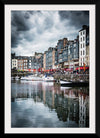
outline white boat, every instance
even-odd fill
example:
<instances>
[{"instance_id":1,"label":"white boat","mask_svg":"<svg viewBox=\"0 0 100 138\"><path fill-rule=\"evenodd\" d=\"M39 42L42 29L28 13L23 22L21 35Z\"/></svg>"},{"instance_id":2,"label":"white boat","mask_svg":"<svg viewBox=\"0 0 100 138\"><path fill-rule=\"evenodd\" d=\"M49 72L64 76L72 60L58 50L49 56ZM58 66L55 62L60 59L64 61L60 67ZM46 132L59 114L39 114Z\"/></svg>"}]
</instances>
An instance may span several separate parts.
<instances>
[{"instance_id":1,"label":"white boat","mask_svg":"<svg viewBox=\"0 0 100 138\"><path fill-rule=\"evenodd\" d=\"M17 76L16 75L15 80L19 80L19 76Z\"/></svg>"},{"instance_id":2,"label":"white boat","mask_svg":"<svg viewBox=\"0 0 100 138\"><path fill-rule=\"evenodd\" d=\"M32 77L30 76L25 80L30 81L42 81L42 78L38 77Z\"/></svg>"},{"instance_id":3,"label":"white boat","mask_svg":"<svg viewBox=\"0 0 100 138\"><path fill-rule=\"evenodd\" d=\"M67 90L73 88L71 87L60 87L61 90Z\"/></svg>"},{"instance_id":4,"label":"white boat","mask_svg":"<svg viewBox=\"0 0 100 138\"><path fill-rule=\"evenodd\" d=\"M50 82L54 82L55 81L54 77L50 76L44 76L42 77L43 81Z\"/></svg>"},{"instance_id":5,"label":"white boat","mask_svg":"<svg viewBox=\"0 0 100 138\"><path fill-rule=\"evenodd\" d=\"M63 81L65 80L60 80L60 83L61 85L66 84L71 84L73 82Z\"/></svg>"},{"instance_id":6,"label":"white boat","mask_svg":"<svg viewBox=\"0 0 100 138\"><path fill-rule=\"evenodd\" d=\"M69 82L62 80L61 79L60 84L68 84L73 82Z\"/></svg>"},{"instance_id":7,"label":"white boat","mask_svg":"<svg viewBox=\"0 0 100 138\"><path fill-rule=\"evenodd\" d=\"M25 80L29 77L21 77L21 80Z\"/></svg>"},{"instance_id":8,"label":"white boat","mask_svg":"<svg viewBox=\"0 0 100 138\"><path fill-rule=\"evenodd\" d=\"M34 81L42 81L42 78L33 76L32 74L31 76L23 77L22 76L21 80Z\"/></svg>"}]
</instances>

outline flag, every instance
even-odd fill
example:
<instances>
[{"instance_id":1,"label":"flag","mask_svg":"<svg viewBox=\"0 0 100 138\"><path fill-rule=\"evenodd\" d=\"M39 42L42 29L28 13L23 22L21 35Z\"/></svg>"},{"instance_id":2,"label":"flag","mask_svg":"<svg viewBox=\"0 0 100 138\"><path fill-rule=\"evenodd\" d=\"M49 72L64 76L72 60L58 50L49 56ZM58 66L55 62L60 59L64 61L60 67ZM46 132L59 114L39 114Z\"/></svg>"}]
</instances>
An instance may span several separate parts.
<instances>
[{"instance_id":1,"label":"flag","mask_svg":"<svg viewBox=\"0 0 100 138\"><path fill-rule=\"evenodd\" d=\"M84 65L84 73L85 71L85 63L83 63Z\"/></svg>"}]
</instances>

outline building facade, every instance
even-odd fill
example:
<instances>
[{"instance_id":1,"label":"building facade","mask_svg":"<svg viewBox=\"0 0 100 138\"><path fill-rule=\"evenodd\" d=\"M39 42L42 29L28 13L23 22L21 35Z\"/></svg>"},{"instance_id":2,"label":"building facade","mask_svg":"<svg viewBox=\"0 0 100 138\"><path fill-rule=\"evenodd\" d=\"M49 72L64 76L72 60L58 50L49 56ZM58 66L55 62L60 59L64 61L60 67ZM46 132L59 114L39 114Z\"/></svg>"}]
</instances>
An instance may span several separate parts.
<instances>
[{"instance_id":1,"label":"building facade","mask_svg":"<svg viewBox=\"0 0 100 138\"><path fill-rule=\"evenodd\" d=\"M69 40L66 38L63 39L58 41L57 45L56 49L57 47L57 51L55 53L55 64L58 64L58 68L69 68L69 69L73 68L73 69L79 65L79 44L78 37L74 40ZM67 43L64 43L65 42Z\"/></svg>"},{"instance_id":2,"label":"building facade","mask_svg":"<svg viewBox=\"0 0 100 138\"><path fill-rule=\"evenodd\" d=\"M67 38L63 38L63 39L58 40L57 47L57 52L58 62L57 60L58 64L58 68L63 68L64 66L64 61L62 61L66 59L63 59L63 55L65 57L63 54L63 53L66 48L67 43L68 45L68 39ZM65 53L66 53L66 52L65 51Z\"/></svg>"},{"instance_id":3,"label":"building facade","mask_svg":"<svg viewBox=\"0 0 100 138\"><path fill-rule=\"evenodd\" d=\"M24 70L28 68L28 60L29 59L25 58L23 60L23 68Z\"/></svg>"},{"instance_id":4,"label":"building facade","mask_svg":"<svg viewBox=\"0 0 100 138\"><path fill-rule=\"evenodd\" d=\"M77 36L78 37L74 40L73 45L73 54L72 59L74 64L73 65L73 69L75 70L79 65L79 37Z\"/></svg>"},{"instance_id":5,"label":"building facade","mask_svg":"<svg viewBox=\"0 0 100 138\"><path fill-rule=\"evenodd\" d=\"M52 55L52 69L56 69L55 62L55 56L56 50L57 49L53 48Z\"/></svg>"},{"instance_id":6,"label":"building facade","mask_svg":"<svg viewBox=\"0 0 100 138\"><path fill-rule=\"evenodd\" d=\"M43 70L46 70L46 52L44 52L43 57Z\"/></svg>"},{"instance_id":7,"label":"building facade","mask_svg":"<svg viewBox=\"0 0 100 138\"><path fill-rule=\"evenodd\" d=\"M87 67L89 64L89 27L85 25L83 25L83 27L79 32L79 66L84 66L84 62Z\"/></svg>"},{"instance_id":8,"label":"building facade","mask_svg":"<svg viewBox=\"0 0 100 138\"><path fill-rule=\"evenodd\" d=\"M18 56L16 57L18 61L18 68L19 70L23 70L24 71L28 69L28 57L26 56Z\"/></svg>"},{"instance_id":9,"label":"building facade","mask_svg":"<svg viewBox=\"0 0 100 138\"><path fill-rule=\"evenodd\" d=\"M35 70L39 71L37 70L42 71L43 65L43 55L44 54L40 53L35 52L34 56L31 58L31 69L37 69Z\"/></svg>"},{"instance_id":10,"label":"building facade","mask_svg":"<svg viewBox=\"0 0 100 138\"><path fill-rule=\"evenodd\" d=\"M23 70L24 68L24 63L23 65L24 61L23 59L18 59L18 68L19 70Z\"/></svg>"},{"instance_id":11,"label":"building facade","mask_svg":"<svg viewBox=\"0 0 100 138\"><path fill-rule=\"evenodd\" d=\"M57 53L57 49L52 47L51 47L47 50L49 51L45 51L45 55L44 59L45 57L44 63L46 70L55 69L57 68L56 64L57 66L57 55L58 57Z\"/></svg>"},{"instance_id":12,"label":"building facade","mask_svg":"<svg viewBox=\"0 0 100 138\"><path fill-rule=\"evenodd\" d=\"M11 69L17 69L18 67L18 63L17 59L13 58L15 59L12 59Z\"/></svg>"},{"instance_id":13,"label":"building facade","mask_svg":"<svg viewBox=\"0 0 100 138\"><path fill-rule=\"evenodd\" d=\"M32 62L31 64L32 60L32 57L31 56L27 58L27 68L29 69L33 68L31 66Z\"/></svg>"}]
</instances>

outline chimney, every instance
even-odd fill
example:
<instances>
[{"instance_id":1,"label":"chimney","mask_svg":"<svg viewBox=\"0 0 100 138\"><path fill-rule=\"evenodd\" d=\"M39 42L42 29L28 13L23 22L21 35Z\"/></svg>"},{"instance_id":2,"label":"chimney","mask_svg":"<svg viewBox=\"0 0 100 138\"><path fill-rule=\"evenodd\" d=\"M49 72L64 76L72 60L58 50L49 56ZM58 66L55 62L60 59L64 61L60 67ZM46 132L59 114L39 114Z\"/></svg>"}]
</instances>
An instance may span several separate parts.
<instances>
[{"instance_id":1,"label":"chimney","mask_svg":"<svg viewBox=\"0 0 100 138\"><path fill-rule=\"evenodd\" d=\"M82 26L84 30L85 29L87 28L87 25L84 25Z\"/></svg>"}]
</instances>

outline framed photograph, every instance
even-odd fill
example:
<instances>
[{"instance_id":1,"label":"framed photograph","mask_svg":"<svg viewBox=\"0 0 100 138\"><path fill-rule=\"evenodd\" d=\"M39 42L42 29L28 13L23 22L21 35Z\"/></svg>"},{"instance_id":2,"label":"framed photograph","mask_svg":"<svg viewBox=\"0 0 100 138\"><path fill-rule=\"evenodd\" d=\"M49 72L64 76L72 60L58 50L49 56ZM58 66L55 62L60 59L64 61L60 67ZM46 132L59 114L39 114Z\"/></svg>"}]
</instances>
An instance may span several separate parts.
<instances>
[{"instance_id":1,"label":"framed photograph","mask_svg":"<svg viewBox=\"0 0 100 138\"><path fill-rule=\"evenodd\" d=\"M52 4L17 4L8 4L4 3L4 26L5 30L4 34L5 60L5 72L4 113L4 133L7 134L23 133L34 134L36 133L41 134L45 133L76 134L95 134L99 131L96 126L96 93L96 76L95 72L96 66L96 59L95 55L96 49L96 3L80 3Z\"/></svg>"}]
</instances>

